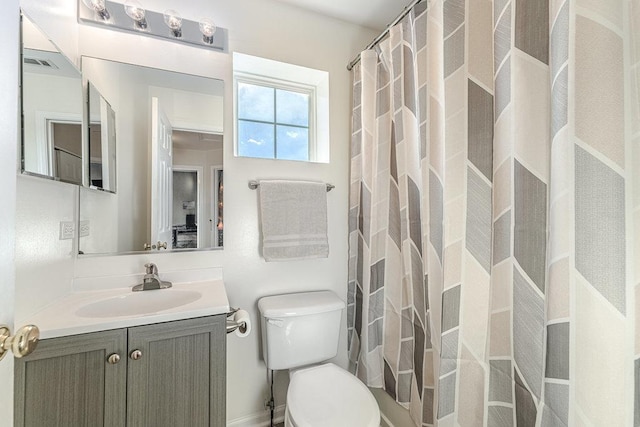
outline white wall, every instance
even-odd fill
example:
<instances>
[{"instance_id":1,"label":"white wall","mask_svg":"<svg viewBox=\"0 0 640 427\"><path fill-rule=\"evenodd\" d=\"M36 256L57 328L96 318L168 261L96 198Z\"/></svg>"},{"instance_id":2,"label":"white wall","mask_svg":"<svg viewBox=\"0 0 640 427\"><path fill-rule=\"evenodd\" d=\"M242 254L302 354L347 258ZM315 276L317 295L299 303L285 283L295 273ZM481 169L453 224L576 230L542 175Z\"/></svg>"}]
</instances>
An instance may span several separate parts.
<instances>
[{"instance_id":1,"label":"white wall","mask_svg":"<svg viewBox=\"0 0 640 427\"><path fill-rule=\"evenodd\" d=\"M79 250L86 254L113 253L117 252L121 234L118 227L119 220L118 203L118 199L117 195L107 192L81 187L79 191L81 203L79 214L80 221L88 221L89 229L89 235L80 237L79 246ZM133 236L127 235L125 240L129 240ZM130 210L134 210L133 204Z\"/></svg>"},{"instance_id":2,"label":"white wall","mask_svg":"<svg viewBox=\"0 0 640 427\"><path fill-rule=\"evenodd\" d=\"M17 182L16 257L15 267L16 271L16 317L18 321L27 314L43 307L52 301L70 292L74 273L74 255L77 250L74 240L59 240L59 221L75 221L77 217L77 207L72 201L78 198L78 187L56 181L27 176L18 176Z\"/></svg>"},{"instance_id":3,"label":"white wall","mask_svg":"<svg viewBox=\"0 0 640 427\"><path fill-rule=\"evenodd\" d=\"M225 124L224 141L225 193L225 251L196 252L188 254L148 254L113 257L83 257L76 260L73 275L79 277L140 273L144 262L155 261L161 271L223 266L225 282L231 304L249 310L256 326L255 333L246 339L228 337L228 414L228 420L267 414L262 407L268 392L264 365L260 356L257 300L262 296L288 292L318 289L332 289L345 299L347 278L348 186L351 82L346 63L377 34L369 30L336 20L318 16L272 0L246 0L238 2L194 0L179 4L184 17L195 19L204 15L211 15L220 27L229 28L229 50L328 71L330 75L331 162L326 164L235 158L233 152L231 97L231 56L168 42L76 24L75 16L67 16L63 26L47 25L54 42L58 37L68 42L69 34L80 35L78 47L65 52L74 59L83 54L206 76L225 79ZM331 182L337 186L328 196L328 209L330 256L326 259L266 264L259 256L257 192L247 188L248 180L262 178L290 178ZM45 3L34 0L22 0L25 7L35 11L29 14L38 22L59 5L62 11L77 3L72 0L58 0ZM64 279L51 282L18 283L20 290L40 286L65 287ZM276 387L276 404L284 404L286 380L278 375ZM175 0L158 0L148 6L159 11L175 6ZM346 326L344 329L338 362L346 366ZM29 254L23 254L24 262L48 262ZM53 258L52 262L66 263L66 259ZM75 199L60 194L72 205ZM19 239L34 239L28 232ZM59 219L61 212L50 212Z\"/></svg>"}]
</instances>

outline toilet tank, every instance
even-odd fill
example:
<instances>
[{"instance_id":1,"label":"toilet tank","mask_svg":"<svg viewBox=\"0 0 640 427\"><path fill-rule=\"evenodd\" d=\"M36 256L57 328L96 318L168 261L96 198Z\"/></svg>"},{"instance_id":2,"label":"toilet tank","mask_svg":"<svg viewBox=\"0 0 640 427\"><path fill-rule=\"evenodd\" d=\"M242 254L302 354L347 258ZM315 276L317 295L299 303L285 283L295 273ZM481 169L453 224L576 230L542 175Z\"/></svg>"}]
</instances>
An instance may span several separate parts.
<instances>
[{"instance_id":1,"label":"toilet tank","mask_svg":"<svg viewBox=\"0 0 640 427\"><path fill-rule=\"evenodd\" d=\"M338 344L340 333L341 314L346 304L336 294L330 291L297 293L265 297L261 298L258 303L261 319L263 354L267 368L274 370L289 369L316 363L330 359L337 355Z\"/></svg>"}]
</instances>

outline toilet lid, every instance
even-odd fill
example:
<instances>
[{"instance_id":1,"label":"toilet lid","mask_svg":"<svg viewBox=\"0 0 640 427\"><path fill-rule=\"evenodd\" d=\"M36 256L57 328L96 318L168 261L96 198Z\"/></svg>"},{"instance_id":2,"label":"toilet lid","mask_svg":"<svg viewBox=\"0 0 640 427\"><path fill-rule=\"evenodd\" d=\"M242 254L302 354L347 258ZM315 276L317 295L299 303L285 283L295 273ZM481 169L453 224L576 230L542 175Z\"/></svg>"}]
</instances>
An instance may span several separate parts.
<instances>
[{"instance_id":1,"label":"toilet lid","mask_svg":"<svg viewBox=\"0 0 640 427\"><path fill-rule=\"evenodd\" d=\"M378 427L380 422L380 413L374 397L364 384L353 375L333 364L329 363L322 365L293 372L287 394L287 410L296 427Z\"/></svg>"}]
</instances>

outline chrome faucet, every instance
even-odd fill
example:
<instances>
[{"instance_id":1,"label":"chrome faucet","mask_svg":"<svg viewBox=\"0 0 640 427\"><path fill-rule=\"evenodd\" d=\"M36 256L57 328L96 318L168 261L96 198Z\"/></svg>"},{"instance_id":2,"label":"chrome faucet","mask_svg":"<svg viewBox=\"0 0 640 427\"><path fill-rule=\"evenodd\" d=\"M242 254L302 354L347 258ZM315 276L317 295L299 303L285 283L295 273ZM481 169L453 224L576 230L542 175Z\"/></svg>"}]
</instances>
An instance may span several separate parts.
<instances>
[{"instance_id":1,"label":"chrome faucet","mask_svg":"<svg viewBox=\"0 0 640 427\"><path fill-rule=\"evenodd\" d=\"M163 281L159 278L157 266L153 263L145 263L146 273L143 279L143 283L137 285L133 287L132 291L144 291L149 290L164 289L172 287L172 283L167 281Z\"/></svg>"}]
</instances>

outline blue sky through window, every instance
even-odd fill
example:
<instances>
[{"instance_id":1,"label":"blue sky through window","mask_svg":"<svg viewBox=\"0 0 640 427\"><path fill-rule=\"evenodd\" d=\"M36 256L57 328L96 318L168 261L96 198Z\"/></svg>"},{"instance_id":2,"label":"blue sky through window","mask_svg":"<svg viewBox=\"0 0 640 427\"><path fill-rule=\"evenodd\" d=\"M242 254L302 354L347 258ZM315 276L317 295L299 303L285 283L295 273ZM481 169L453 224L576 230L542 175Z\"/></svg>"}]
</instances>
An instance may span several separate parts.
<instances>
[{"instance_id":1,"label":"blue sky through window","mask_svg":"<svg viewBox=\"0 0 640 427\"><path fill-rule=\"evenodd\" d=\"M308 128L291 127L277 125L277 158L280 159L309 161L309 153L308 142L309 132Z\"/></svg>"},{"instance_id":2,"label":"blue sky through window","mask_svg":"<svg viewBox=\"0 0 640 427\"><path fill-rule=\"evenodd\" d=\"M276 92L276 121L280 124L286 124L309 127L309 95L297 92L293 92L279 89Z\"/></svg>"},{"instance_id":3,"label":"blue sky through window","mask_svg":"<svg viewBox=\"0 0 640 427\"><path fill-rule=\"evenodd\" d=\"M269 158L274 158L274 125L257 122L238 120L238 155L246 157Z\"/></svg>"},{"instance_id":4,"label":"blue sky through window","mask_svg":"<svg viewBox=\"0 0 640 427\"><path fill-rule=\"evenodd\" d=\"M248 157L271 158L309 161L309 116L310 94L242 82L238 82L237 89L238 121L238 155Z\"/></svg>"}]
</instances>

